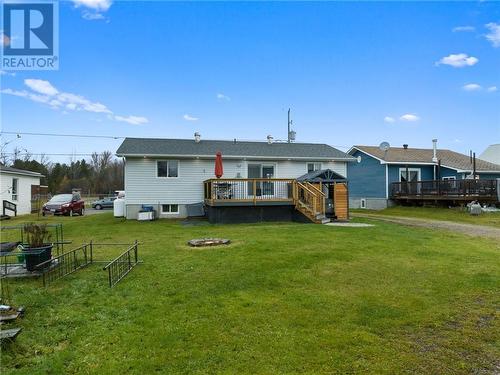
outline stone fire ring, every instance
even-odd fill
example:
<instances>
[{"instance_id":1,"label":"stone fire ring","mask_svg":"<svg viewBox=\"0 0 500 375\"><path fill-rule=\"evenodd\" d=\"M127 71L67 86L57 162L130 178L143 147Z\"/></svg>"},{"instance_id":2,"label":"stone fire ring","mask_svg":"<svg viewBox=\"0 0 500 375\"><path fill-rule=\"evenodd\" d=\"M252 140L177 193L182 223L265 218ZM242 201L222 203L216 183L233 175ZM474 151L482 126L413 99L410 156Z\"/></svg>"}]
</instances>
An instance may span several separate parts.
<instances>
[{"instance_id":1,"label":"stone fire ring","mask_svg":"<svg viewBox=\"0 0 500 375\"><path fill-rule=\"evenodd\" d=\"M188 245L192 246L193 247L216 246L222 245L226 245L230 244L230 240L228 239L214 238L206 238L202 239L193 239L189 241L188 240Z\"/></svg>"}]
</instances>

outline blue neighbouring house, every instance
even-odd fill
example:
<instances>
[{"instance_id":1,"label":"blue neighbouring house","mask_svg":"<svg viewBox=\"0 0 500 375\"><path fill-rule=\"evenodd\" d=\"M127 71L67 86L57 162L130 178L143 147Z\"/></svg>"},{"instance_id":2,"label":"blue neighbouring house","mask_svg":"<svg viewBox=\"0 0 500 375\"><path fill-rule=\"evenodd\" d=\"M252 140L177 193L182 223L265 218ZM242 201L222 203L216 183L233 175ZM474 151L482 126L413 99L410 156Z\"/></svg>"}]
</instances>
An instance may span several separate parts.
<instances>
[{"instance_id":1,"label":"blue neighbouring house","mask_svg":"<svg viewBox=\"0 0 500 375\"><path fill-rule=\"evenodd\" d=\"M461 204L475 200L487 203L498 203L500 199L500 165L479 159L475 159L475 171L476 175L474 180L474 164L469 156L445 149L437 149L435 141L432 149L421 149L405 147L390 147L385 151L377 146L354 146L347 152L358 161L348 164L349 196L350 208L382 209L395 204L407 202L445 202L451 204Z\"/></svg>"}]
</instances>

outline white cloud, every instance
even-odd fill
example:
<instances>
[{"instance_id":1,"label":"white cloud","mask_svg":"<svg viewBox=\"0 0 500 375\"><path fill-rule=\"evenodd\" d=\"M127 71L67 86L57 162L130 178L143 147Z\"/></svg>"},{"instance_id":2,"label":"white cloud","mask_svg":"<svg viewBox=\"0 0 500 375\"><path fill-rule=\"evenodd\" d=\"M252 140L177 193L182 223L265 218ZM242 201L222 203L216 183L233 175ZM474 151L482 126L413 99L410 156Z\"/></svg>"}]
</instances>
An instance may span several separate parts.
<instances>
[{"instance_id":1,"label":"white cloud","mask_svg":"<svg viewBox=\"0 0 500 375\"><path fill-rule=\"evenodd\" d=\"M25 79L24 82L26 86L27 86L34 91L35 91L41 94L46 95L52 96L58 94L58 90L47 81L43 80L35 79Z\"/></svg>"},{"instance_id":2,"label":"white cloud","mask_svg":"<svg viewBox=\"0 0 500 375\"><path fill-rule=\"evenodd\" d=\"M232 100L228 96L221 93L218 93L216 96L218 100L224 101L228 101Z\"/></svg>"},{"instance_id":3,"label":"white cloud","mask_svg":"<svg viewBox=\"0 0 500 375\"><path fill-rule=\"evenodd\" d=\"M102 13L108 11L112 4L113 0L72 0L76 8L77 7L83 7L91 10L84 10L82 13L82 18L89 20L105 20L106 18Z\"/></svg>"},{"instance_id":4,"label":"white cloud","mask_svg":"<svg viewBox=\"0 0 500 375\"><path fill-rule=\"evenodd\" d=\"M197 121L199 118L188 115L190 114L185 114L183 117L184 120L189 121Z\"/></svg>"},{"instance_id":5,"label":"white cloud","mask_svg":"<svg viewBox=\"0 0 500 375\"><path fill-rule=\"evenodd\" d=\"M500 24L494 23L489 23L484 26L489 30L489 33L485 35L486 39L490 41L492 43L493 47L500 47Z\"/></svg>"},{"instance_id":6,"label":"white cloud","mask_svg":"<svg viewBox=\"0 0 500 375\"><path fill-rule=\"evenodd\" d=\"M470 83L463 86L462 89L466 91L478 91L482 89L482 87L478 84L474 83Z\"/></svg>"},{"instance_id":7,"label":"white cloud","mask_svg":"<svg viewBox=\"0 0 500 375\"><path fill-rule=\"evenodd\" d=\"M460 53L458 54L451 54L448 56L444 57L437 62L436 63L437 66L442 65L447 65L458 68L469 66L472 66L478 63L479 59L475 57L466 55L465 53Z\"/></svg>"},{"instance_id":8,"label":"white cloud","mask_svg":"<svg viewBox=\"0 0 500 375\"><path fill-rule=\"evenodd\" d=\"M488 87L487 91L490 92L495 92L499 89L495 86L490 86L492 87Z\"/></svg>"},{"instance_id":9,"label":"white cloud","mask_svg":"<svg viewBox=\"0 0 500 375\"><path fill-rule=\"evenodd\" d=\"M27 79L23 82L31 91L24 90L20 91L7 88L0 91L1 93L14 96L25 98L38 103L42 103L47 105L54 109L62 109L74 111L83 111L93 113L108 114L110 119L136 125L148 123L148 118L137 116L124 116L116 115L105 105L99 102L92 101L80 95L60 91L47 81L36 79Z\"/></svg>"},{"instance_id":10,"label":"white cloud","mask_svg":"<svg viewBox=\"0 0 500 375\"><path fill-rule=\"evenodd\" d=\"M118 121L125 122L126 122L133 125L140 125L145 124L149 122L147 118L138 116L129 116L125 117L121 116L114 116L114 119Z\"/></svg>"},{"instance_id":11,"label":"white cloud","mask_svg":"<svg viewBox=\"0 0 500 375\"><path fill-rule=\"evenodd\" d=\"M87 20L103 20L107 18L103 15L104 14L91 12L87 11L84 11L82 14L82 18L86 19Z\"/></svg>"},{"instance_id":12,"label":"white cloud","mask_svg":"<svg viewBox=\"0 0 500 375\"><path fill-rule=\"evenodd\" d=\"M413 122L419 121L420 119L417 115L413 114L405 114L398 118L402 121Z\"/></svg>"},{"instance_id":13,"label":"white cloud","mask_svg":"<svg viewBox=\"0 0 500 375\"><path fill-rule=\"evenodd\" d=\"M387 116L385 117L384 118L384 122L389 123L394 123L395 121L395 119L393 117Z\"/></svg>"},{"instance_id":14,"label":"white cloud","mask_svg":"<svg viewBox=\"0 0 500 375\"><path fill-rule=\"evenodd\" d=\"M112 0L72 0L76 7L80 7L81 6L89 8L95 11L102 12L104 12L108 10L112 4Z\"/></svg>"},{"instance_id":15,"label":"white cloud","mask_svg":"<svg viewBox=\"0 0 500 375\"><path fill-rule=\"evenodd\" d=\"M471 32L475 31L475 27L471 26L457 26L459 27L455 27L451 30L454 32Z\"/></svg>"}]
</instances>

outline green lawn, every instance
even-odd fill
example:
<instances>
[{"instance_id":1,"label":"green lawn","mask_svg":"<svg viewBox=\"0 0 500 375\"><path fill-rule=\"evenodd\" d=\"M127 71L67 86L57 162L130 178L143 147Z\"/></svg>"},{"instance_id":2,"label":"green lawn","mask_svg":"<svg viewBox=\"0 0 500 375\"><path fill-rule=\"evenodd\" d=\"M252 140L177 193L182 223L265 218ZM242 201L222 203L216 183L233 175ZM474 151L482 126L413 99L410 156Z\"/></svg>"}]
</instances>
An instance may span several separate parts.
<instances>
[{"instance_id":1,"label":"green lawn","mask_svg":"<svg viewBox=\"0 0 500 375\"><path fill-rule=\"evenodd\" d=\"M397 206L381 210L353 210L353 212L378 214L394 216L399 216L419 218L438 220L442 220L458 222L472 224L476 224L500 227L500 212L490 213L483 213L478 216L472 216L467 212L458 208L443 208L421 207L412 207Z\"/></svg>"},{"instance_id":2,"label":"green lawn","mask_svg":"<svg viewBox=\"0 0 500 375\"><path fill-rule=\"evenodd\" d=\"M185 226L175 221L138 222L115 219L110 213L96 216L44 219L51 222L64 222L65 237L73 239L75 245L91 239L102 241L141 241L140 258L144 261L112 290L107 285L107 275L97 263L43 289L39 280L9 282L11 293L17 304L26 306L26 315L19 323L24 329L16 342L1 353L2 374L120 374L183 373L268 374L291 373L486 374L498 371L500 352L500 243L443 232L376 222L372 228L346 228L294 223L242 225L215 225ZM208 236L229 237L234 243L226 247L195 249L185 246L189 239ZM96 250L96 259L110 259L118 250Z\"/></svg>"}]
</instances>

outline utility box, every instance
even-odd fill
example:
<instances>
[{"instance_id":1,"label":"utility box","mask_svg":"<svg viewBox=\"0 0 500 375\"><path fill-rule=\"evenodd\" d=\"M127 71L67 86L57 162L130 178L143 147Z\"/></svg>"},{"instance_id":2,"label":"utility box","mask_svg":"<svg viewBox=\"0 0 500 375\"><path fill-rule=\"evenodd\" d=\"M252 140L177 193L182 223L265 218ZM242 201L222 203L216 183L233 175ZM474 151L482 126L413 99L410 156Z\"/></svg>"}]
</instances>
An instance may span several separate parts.
<instances>
[{"instance_id":1,"label":"utility box","mask_svg":"<svg viewBox=\"0 0 500 375\"><path fill-rule=\"evenodd\" d=\"M481 214L482 213L482 209L480 204L476 203L470 205L470 214L476 216Z\"/></svg>"}]
</instances>

